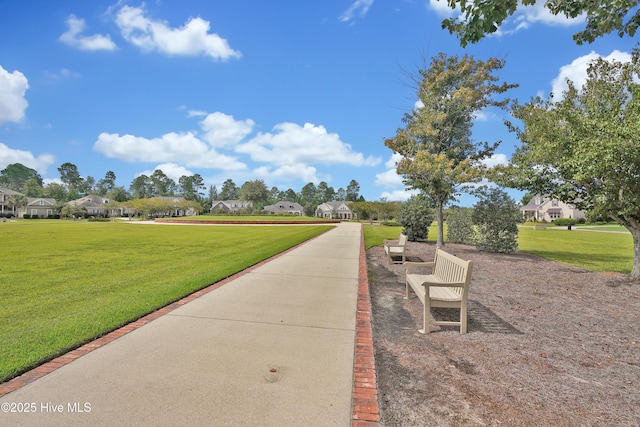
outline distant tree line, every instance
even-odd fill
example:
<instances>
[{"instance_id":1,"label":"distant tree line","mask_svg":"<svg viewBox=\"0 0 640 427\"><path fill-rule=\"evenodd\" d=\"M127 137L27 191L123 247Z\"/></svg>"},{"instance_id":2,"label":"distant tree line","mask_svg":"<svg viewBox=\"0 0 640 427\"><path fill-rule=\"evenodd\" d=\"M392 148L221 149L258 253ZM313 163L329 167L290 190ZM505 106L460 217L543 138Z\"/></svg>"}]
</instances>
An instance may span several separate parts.
<instances>
[{"instance_id":1,"label":"distant tree line","mask_svg":"<svg viewBox=\"0 0 640 427\"><path fill-rule=\"evenodd\" d=\"M115 202L124 202L139 199L180 196L186 200L199 203L207 213L215 200L235 200L252 201L254 211L261 211L263 207L281 200L286 200L298 203L305 208L305 214L312 216L316 206L325 202L341 200L364 202L364 198L359 194L360 186L356 180L351 180L345 188L335 189L323 181L317 184L310 182L297 192L290 188L283 191L275 187L269 188L263 179L248 180L239 187L232 179L226 179L219 190L215 185L207 187L200 174L181 176L176 183L159 168L149 175L142 174L133 179L128 188L116 185L116 174L112 171L107 171L103 179L97 179L91 176L83 177L74 163L65 162L57 169L60 175L60 183L56 182L45 184L38 172L19 163L10 164L0 172L0 186L16 191L27 197L54 198L60 205L60 209L69 201L89 195L96 195L107 198Z\"/></svg>"}]
</instances>

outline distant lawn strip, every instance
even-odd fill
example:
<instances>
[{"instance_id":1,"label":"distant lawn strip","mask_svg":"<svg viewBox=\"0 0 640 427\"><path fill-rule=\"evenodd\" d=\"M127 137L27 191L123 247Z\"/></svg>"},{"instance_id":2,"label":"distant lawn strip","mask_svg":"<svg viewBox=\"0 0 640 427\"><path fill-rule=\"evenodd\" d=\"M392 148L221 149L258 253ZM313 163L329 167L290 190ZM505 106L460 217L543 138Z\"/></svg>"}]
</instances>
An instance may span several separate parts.
<instances>
[{"instance_id":1,"label":"distant lawn strip","mask_svg":"<svg viewBox=\"0 0 640 427\"><path fill-rule=\"evenodd\" d=\"M633 266L633 240L630 234L598 232L584 232L561 230L547 230L519 229L519 250L535 254L554 261L591 270L605 272L616 272L628 274Z\"/></svg>"},{"instance_id":2,"label":"distant lawn strip","mask_svg":"<svg viewBox=\"0 0 640 427\"><path fill-rule=\"evenodd\" d=\"M0 230L5 246L0 266L0 383L29 369L120 327L153 311L326 231L333 226L273 226L249 227L227 226L205 227L146 225L135 225L126 223L50 222L26 221L1 225Z\"/></svg>"},{"instance_id":3,"label":"distant lawn strip","mask_svg":"<svg viewBox=\"0 0 640 427\"><path fill-rule=\"evenodd\" d=\"M521 228L519 232L519 249L524 252L532 253L550 260L595 271L606 272L618 272L627 274L631 271L633 264L633 241L630 234L595 232L582 232L563 230L537 230ZM383 244L384 239L397 239L402 227L372 226L364 226L365 246L367 248ZM433 225L429 231L429 241L435 241L438 233Z\"/></svg>"},{"instance_id":4,"label":"distant lawn strip","mask_svg":"<svg viewBox=\"0 0 640 427\"><path fill-rule=\"evenodd\" d=\"M218 224L222 223L235 224L253 224L257 223L264 224L295 223L306 224L315 224L338 223L341 221L336 219L319 218L302 216L286 215L254 216L232 215L200 215L198 216L167 218L156 219L155 222L192 223L209 223Z\"/></svg>"}]
</instances>

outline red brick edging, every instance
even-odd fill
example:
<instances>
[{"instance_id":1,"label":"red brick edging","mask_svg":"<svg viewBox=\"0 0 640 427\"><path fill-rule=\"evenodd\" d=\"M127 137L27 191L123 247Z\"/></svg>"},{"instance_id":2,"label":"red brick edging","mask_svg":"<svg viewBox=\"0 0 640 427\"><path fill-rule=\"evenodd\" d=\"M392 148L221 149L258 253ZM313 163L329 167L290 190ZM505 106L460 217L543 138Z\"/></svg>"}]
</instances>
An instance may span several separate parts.
<instances>
[{"instance_id":1,"label":"red brick edging","mask_svg":"<svg viewBox=\"0 0 640 427\"><path fill-rule=\"evenodd\" d=\"M380 419L378 399L377 383L371 322L371 309L365 250L363 233L361 231L361 238L359 262L358 294L357 307L354 364L353 392L352 399L352 427L378 427Z\"/></svg>"}]
</instances>

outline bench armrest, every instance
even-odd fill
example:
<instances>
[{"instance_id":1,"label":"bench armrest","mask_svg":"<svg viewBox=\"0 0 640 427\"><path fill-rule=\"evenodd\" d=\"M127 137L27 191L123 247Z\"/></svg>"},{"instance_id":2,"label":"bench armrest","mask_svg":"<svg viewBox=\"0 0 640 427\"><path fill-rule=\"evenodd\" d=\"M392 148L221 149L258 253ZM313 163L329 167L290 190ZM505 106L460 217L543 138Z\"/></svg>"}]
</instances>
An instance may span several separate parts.
<instances>
[{"instance_id":1,"label":"bench armrest","mask_svg":"<svg viewBox=\"0 0 640 427\"><path fill-rule=\"evenodd\" d=\"M433 268L435 266L435 262L416 262L408 261L403 264L405 267L406 273L410 273L414 268L425 267L429 267Z\"/></svg>"},{"instance_id":2,"label":"bench armrest","mask_svg":"<svg viewBox=\"0 0 640 427\"><path fill-rule=\"evenodd\" d=\"M384 240L384 245L399 245L399 240L390 240L386 239L388 240Z\"/></svg>"},{"instance_id":3,"label":"bench armrest","mask_svg":"<svg viewBox=\"0 0 640 427\"><path fill-rule=\"evenodd\" d=\"M463 287L465 286L465 282L424 282L421 284L425 287L433 287L431 286L438 287Z\"/></svg>"}]
</instances>

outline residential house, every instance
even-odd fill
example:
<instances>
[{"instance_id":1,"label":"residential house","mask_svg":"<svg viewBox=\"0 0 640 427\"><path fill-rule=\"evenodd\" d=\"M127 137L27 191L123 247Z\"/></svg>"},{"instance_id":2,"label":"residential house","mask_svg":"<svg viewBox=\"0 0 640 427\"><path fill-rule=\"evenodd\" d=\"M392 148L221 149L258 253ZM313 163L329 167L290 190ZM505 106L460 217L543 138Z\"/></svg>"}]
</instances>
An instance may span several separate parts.
<instances>
[{"instance_id":1,"label":"residential house","mask_svg":"<svg viewBox=\"0 0 640 427\"><path fill-rule=\"evenodd\" d=\"M287 214L299 216L303 216L303 207L299 204L294 202L286 201L279 201L272 205L265 206L264 209L266 211L273 214Z\"/></svg>"},{"instance_id":2,"label":"residential house","mask_svg":"<svg viewBox=\"0 0 640 427\"><path fill-rule=\"evenodd\" d=\"M561 218L570 218L577 219L584 218L584 212L578 209L573 205L562 202L562 201L545 196L536 195L524 206L520 208L521 211L525 220L529 220L543 222L551 222L556 219Z\"/></svg>"},{"instance_id":3,"label":"residential house","mask_svg":"<svg viewBox=\"0 0 640 427\"><path fill-rule=\"evenodd\" d=\"M15 214L15 208L7 203L10 196L17 195L23 195L20 193L6 188L0 187L0 214Z\"/></svg>"},{"instance_id":4,"label":"residential house","mask_svg":"<svg viewBox=\"0 0 640 427\"><path fill-rule=\"evenodd\" d=\"M247 209L251 209L253 205L251 201L231 200L217 200L212 202L211 213L217 213L221 211L228 214L232 214L236 213L241 210Z\"/></svg>"},{"instance_id":5,"label":"residential house","mask_svg":"<svg viewBox=\"0 0 640 427\"><path fill-rule=\"evenodd\" d=\"M317 207L315 217L326 218L342 219L345 220L356 219L357 215L349 208L349 201L332 201L323 203Z\"/></svg>"},{"instance_id":6,"label":"residential house","mask_svg":"<svg viewBox=\"0 0 640 427\"><path fill-rule=\"evenodd\" d=\"M96 195L88 195L72 201L67 203L80 206L86 209L88 215L93 216L109 216L110 212L110 208L108 205L109 199Z\"/></svg>"},{"instance_id":7,"label":"residential house","mask_svg":"<svg viewBox=\"0 0 640 427\"><path fill-rule=\"evenodd\" d=\"M155 198L157 198L162 200L169 201L175 204L173 212L167 212L166 215L169 216L193 216L197 215L196 210L192 207L185 208L178 205L185 201L184 197L178 196L160 196Z\"/></svg>"},{"instance_id":8,"label":"residential house","mask_svg":"<svg viewBox=\"0 0 640 427\"><path fill-rule=\"evenodd\" d=\"M56 200L52 198L34 198L28 197L26 206L21 207L17 209L17 217L24 218L26 214L31 218L48 218L53 217L56 213Z\"/></svg>"}]
</instances>

